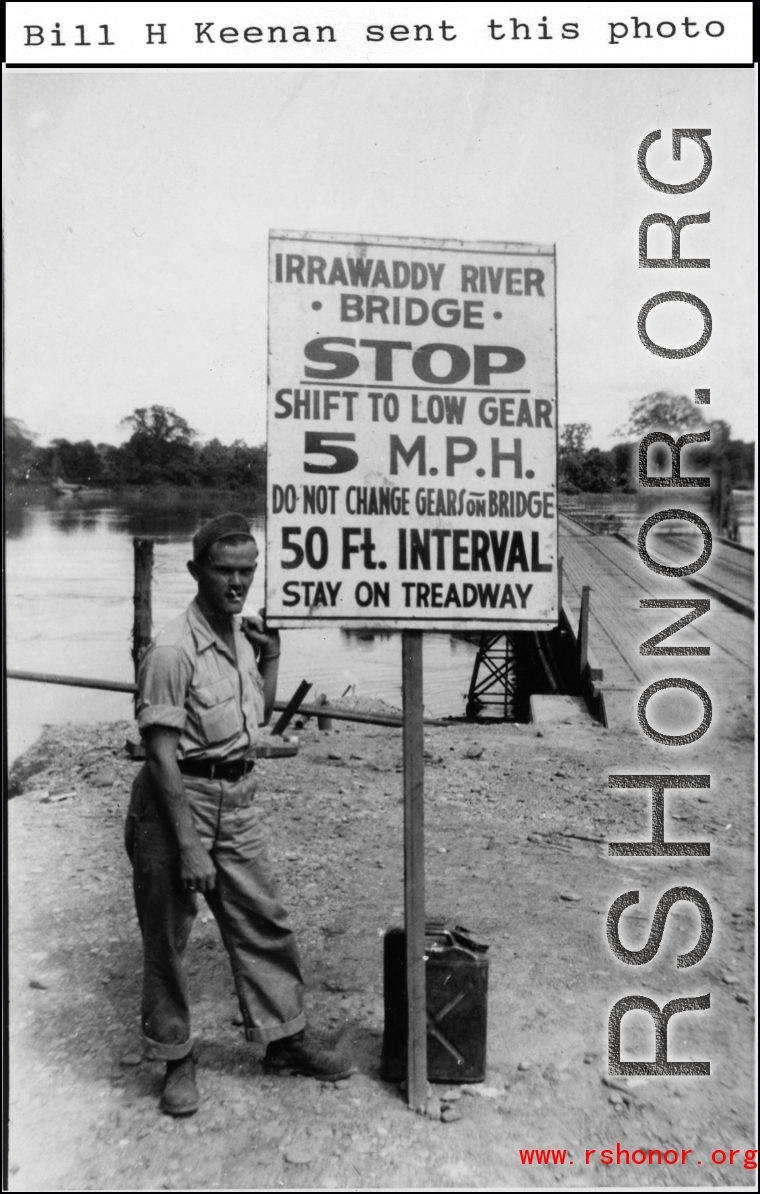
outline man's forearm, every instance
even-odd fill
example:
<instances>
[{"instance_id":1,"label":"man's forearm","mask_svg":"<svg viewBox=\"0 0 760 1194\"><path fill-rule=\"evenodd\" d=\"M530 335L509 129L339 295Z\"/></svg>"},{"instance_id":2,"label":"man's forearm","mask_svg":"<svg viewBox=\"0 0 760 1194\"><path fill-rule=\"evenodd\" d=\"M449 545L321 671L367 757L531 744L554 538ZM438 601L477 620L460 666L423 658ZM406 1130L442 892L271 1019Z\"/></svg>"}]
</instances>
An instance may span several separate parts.
<instances>
[{"instance_id":1,"label":"man's forearm","mask_svg":"<svg viewBox=\"0 0 760 1194\"><path fill-rule=\"evenodd\" d=\"M209 891L215 887L215 868L208 851L204 846L192 819L183 781L176 759L177 735L168 736L159 732L148 737L147 754L147 765L159 811L168 824L175 837L179 854L179 881L189 891Z\"/></svg>"},{"instance_id":2,"label":"man's forearm","mask_svg":"<svg viewBox=\"0 0 760 1194\"><path fill-rule=\"evenodd\" d=\"M196 845L199 839L190 811L180 770L176 763L162 758L149 757L147 761L148 770L153 784L153 789L159 809L174 832L178 846L180 850Z\"/></svg>"},{"instance_id":3,"label":"man's forearm","mask_svg":"<svg viewBox=\"0 0 760 1194\"><path fill-rule=\"evenodd\" d=\"M279 647L277 647L278 654L267 657L262 651L258 663L259 671L263 681L264 713L264 719L263 724L267 724L273 711L276 694L279 665Z\"/></svg>"}]
</instances>

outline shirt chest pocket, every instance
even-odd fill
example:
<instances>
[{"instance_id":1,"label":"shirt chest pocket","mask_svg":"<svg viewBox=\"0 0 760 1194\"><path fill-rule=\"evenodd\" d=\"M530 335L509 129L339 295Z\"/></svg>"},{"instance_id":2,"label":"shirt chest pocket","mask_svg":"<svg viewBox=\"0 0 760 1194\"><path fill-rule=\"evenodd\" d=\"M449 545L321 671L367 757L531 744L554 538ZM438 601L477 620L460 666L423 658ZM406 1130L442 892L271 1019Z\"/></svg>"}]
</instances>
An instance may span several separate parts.
<instances>
[{"instance_id":1,"label":"shirt chest pocket","mask_svg":"<svg viewBox=\"0 0 760 1194\"><path fill-rule=\"evenodd\" d=\"M191 688L189 696L193 716L197 723L200 740L204 745L212 745L228 741L242 732L243 722L237 688L231 679L224 678L211 683Z\"/></svg>"}]
</instances>

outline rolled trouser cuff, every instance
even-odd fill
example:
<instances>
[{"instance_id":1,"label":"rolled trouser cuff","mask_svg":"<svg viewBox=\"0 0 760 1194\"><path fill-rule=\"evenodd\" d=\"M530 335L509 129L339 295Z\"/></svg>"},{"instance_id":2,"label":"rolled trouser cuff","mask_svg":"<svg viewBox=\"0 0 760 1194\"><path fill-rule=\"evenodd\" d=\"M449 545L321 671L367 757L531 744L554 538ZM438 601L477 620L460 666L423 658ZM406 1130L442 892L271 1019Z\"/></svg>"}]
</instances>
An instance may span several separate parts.
<instances>
[{"instance_id":1,"label":"rolled trouser cuff","mask_svg":"<svg viewBox=\"0 0 760 1194\"><path fill-rule=\"evenodd\" d=\"M284 1024L277 1025L267 1028L261 1028L250 1026L245 1027L245 1036L247 1041L262 1044L266 1044L294 1035L306 1027L305 1013L301 1013L298 1017Z\"/></svg>"},{"instance_id":2,"label":"rolled trouser cuff","mask_svg":"<svg viewBox=\"0 0 760 1194\"><path fill-rule=\"evenodd\" d=\"M174 1061L183 1059L193 1050L193 1038L179 1044L170 1044L153 1040L143 1032L143 1039L147 1055L154 1060Z\"/></svg>"}]
</instances>

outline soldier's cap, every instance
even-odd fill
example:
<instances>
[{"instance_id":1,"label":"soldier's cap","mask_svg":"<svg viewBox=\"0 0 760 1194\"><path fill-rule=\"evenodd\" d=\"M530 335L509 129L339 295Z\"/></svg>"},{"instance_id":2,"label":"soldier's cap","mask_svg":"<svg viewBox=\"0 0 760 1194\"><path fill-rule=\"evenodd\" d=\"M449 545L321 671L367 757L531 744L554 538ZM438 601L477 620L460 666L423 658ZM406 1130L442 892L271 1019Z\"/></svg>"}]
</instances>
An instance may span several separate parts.
<instances>
[{"instance_id":1,"label":"soldier's cap","mask_svg":"<svg viewBox=\"0 0 760 1194\"><path fill-rule=\"evenodd\" d=\"M243 514L232 512L216 516L202 525L193 538L193 559L197 562L208 548L218 541L230 537L245 536L254 541L250 528L248 519Z\"/></svg>"}]
</instances>

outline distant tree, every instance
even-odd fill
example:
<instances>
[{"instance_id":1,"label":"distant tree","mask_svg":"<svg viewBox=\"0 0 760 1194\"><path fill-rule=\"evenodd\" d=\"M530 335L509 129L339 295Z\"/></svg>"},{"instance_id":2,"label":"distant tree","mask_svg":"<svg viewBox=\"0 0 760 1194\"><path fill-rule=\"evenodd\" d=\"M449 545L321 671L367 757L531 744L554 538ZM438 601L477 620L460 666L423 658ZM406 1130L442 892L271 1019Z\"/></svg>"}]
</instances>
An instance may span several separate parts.
<instances>
[{"instance_id":1,"label":"distant tree","mask_svg":"<svg viewBox=\"0 0 760 1194\"><path fill-rule=\"evenodd\" d=\"M657 391L646 395L632 404L630 415L625 425L617 431L627 433L639 439L652 432L661 432L677 438L683 435L711 431L711 427L700 406L695 406L693 397L666 391ZM714 437L711 432L711 440L707 443L687 446L682 457L682 472L703 473L714 458ZM648 455L650 476L670 475L672 454L665 444L655 444L649 448ZM638 463L634 464L634 484L637 484Z\"/></svg>"},{"instance_id":2,"label":"distant tree","mask_svg":"<svg viewBox=\"0 0 760 1194\"><path fill-rule=\"evenodd\" d=\"M49 463L45 471L50 476L60 475L65 481L81 484L96 484L102 482L104 475L103 462L97 450L89 440L72 443L63 437L51 441L51 447L43 450Z\"/></svg>"},{"instance_id":3,"label":"distant tree","mask_svg":"<svg viewBox=\"0 0 760 1194\"><path fill-rule=\"evenodd\" d=\"M635 444L625 442L616 444L610 450L615 487L625 492L636 492L634 468L634 458Z\"/></svg>"},{"instance_id":4,"label":"distant tree","mask_svg":"<svg viewBox=\"0 0 760 1194\"><path fill-rule=\"evenodd\" d=\"M574 454L564 460L560 473L560 492L573 494L581 492L598 493L612 493L616 488L614 460L611 453L602 451L597 448L591 448L587 452Z\"/></svg>"},{"instance_id":5,"label":"distant tree","mask_svg":"<svg viewBox=\"0 0 760 1194\"><path fill-rule=\"evenodd\" d=\"M584 491L594 493L608 493L615 490L615 480L614 463L610 452L604 452L597 448L591 448L585 455L583 465L581 486Z\"/></svg>"},{"instance_id":6,"label":"distant tree","mask_svg":"<svg viewBox=\"0 0 760 1194\"><path fill-rule=\"evenodd\" d=\"M142 436L155 443L173 443L178 442L189 443L197 436L197 432L190 427L186 420L172 408L159 405L153 405L149 407L138 408L130 415L122 419L121 423L132 427L134 435Z\"/></svg>"},{"instance_id":7,"label":"distant tree","mask_svg":"<svg viewBox=\"0 0 760 1194\"><path fill-rule=\"evenodd\" d=\"M755 481L755 444L739 440L735 441L731 440L726 446L726 457L732 480L733 488L744 489L753 489Z\"/></svg>"},{"instance_id":8,"label":"distant tree","mask_svg":"<svg viewBox=\"0 0 760 1194\"><path fill-rule=\"evenodd\" d=\"M4 416L4 467L6 479L12 481L26 481L32 479L36 466L37 449L34 442L39 436L30 431L20 419Z\"/></svg>"},{"instance_id":9,"label":"distant tree","mask_svg":"<svg viewBox=\"0 0 760 1194\"><path fill-rule=\"evenodd\" d=\"M250 446L240 439L227 446L216 437L206 444L195 444L197 433L173 408L154 405L137 409L121 422L132 430L128 441L118 446L102 443L95 446L88 440L72 442L65 438L57 438L44 448L35 445L36 436L19 419L5 418L4 441L5 474L8 480L47 483L58 477L73 484L107 486L195 486L208 489L225 489L257 494L266 493L266 445Z\"/></svg>"},{"instance_id":10,"label":"distant tree","mask_svg":"<svg viewBox=\"0 0 760 1194\"><path fill-rule=\"evenodd\" d=\"M265 493L267 484L266 449L265 445L251 447L238 439L231 447L231 483L233 488L240 489L245 489L258 493Z\"/></svg>"},{"instance_id":11,"label":"distant tree","mask_svg":"<svg viewBox=\"0 0 760 1194\"><path fill-rule=\"evenodd\" d=\"M687 434L710 432L706 442L687 445L681 459L682 476L709 476L710 517L714 531L735 538L738 533L738 521L731 491L738 486L751 486L754 481L754 445L746 445L741 441L732 441L730 425L723 419L709 419L710 407L706 405L695 405L693 397L666 391L657 391L643 397L633 404L625 430L640 438L651 432L664 432L676 438ZM670 475L672 454L668 446L655 444L650 448L649 461L650 475Z\"/></svg>"},{"instance_id":12,"label":"distant tree","mask_svg":"<svg viewBox=\"0 0 760 1194\"><path fill-rule=\"evenodd\" d=\"M184 418L171 408L154 405L137 409L121 422L133 429L128 441L117 448L101 445L98 449L103 460L106 476L116 485L159 485L166 484L207 488L241 490L264 494L266 487L266 451L263 446L251 447L240 440L226 446L217 437L205 444L194 444L197 434Z\"/></svg>"},{"instance_id":13,"label":"distant tree","mask_svg":"<svg viewBox=\"0 0 760 1194\"><path fill-rule=\"evenodd\" d=\"M706 430L708 425L701 406L695 405L694 399L668 391L657 391L644 396L633 404L628 420L622 432L638 437L653 431L660 431L683 434L688 432Z\"/></svg>"},{"instance_id":14,"label":"distant tree","mask_svg":"<svg viewBox=\"0 0 760 1194\"><path fill-rule=\"evenodd\" d=\"M631 445L621 444L606 452L594 447L587 449L586 444L592 428L588 423L571 423L563 426L560 430L559 459L559 479L560 491L566 494L587 493L608 493L617 490L631 491Z\"/></svg>"},{"instance_id":15,"label":"distant tree","mask_svg":"<svg viewBox=\"0 0 760 1194\"><path fill-rule=\"evenodd\" d=\"M121 422L132 427L133 431L129 441L119 449L119 455L113 462L118 479L121 483L148 485L170 484L187 485L197 481L196 454L191 443L198 433L172 408L159 405L138 408Z\"/></svg>"},{"instance_id":16,"label":"distant tree","mask_svg":"<svg viewBox=\"0 0 760 1194\"><path fill-rule=\"evenodd\" d=\"M583 452L585 449L585 443L591 431L591 425L587 423L583 422L581 423L572 423L563 425L560 430L560 454L563 450L566 452Z\"/></svg>"},{"instance_id":17,"label":"distant tree","mask_svg":"<svg viewBox=\"0 0 760 1194\"><path fill-rule=\"evenodd\" d=\"M587 423L572 423L561 426L558 453L558 468L560 491L568 493L575 493L583 490L583 470L585 454L585 444L592 427Z\"/></svg>"},{"instance_id":18,"label":"distant tree","mask_svg":"<svg viewBox=\"0 0 760 1194\"><path fill-rule=\"evenodd\" d=\"M231 458L231 449L220 442L219 438L215 438L197 450L197 471L199 483L205 487L229 488L232 480Z\"/></svg>"}]
</instances>

